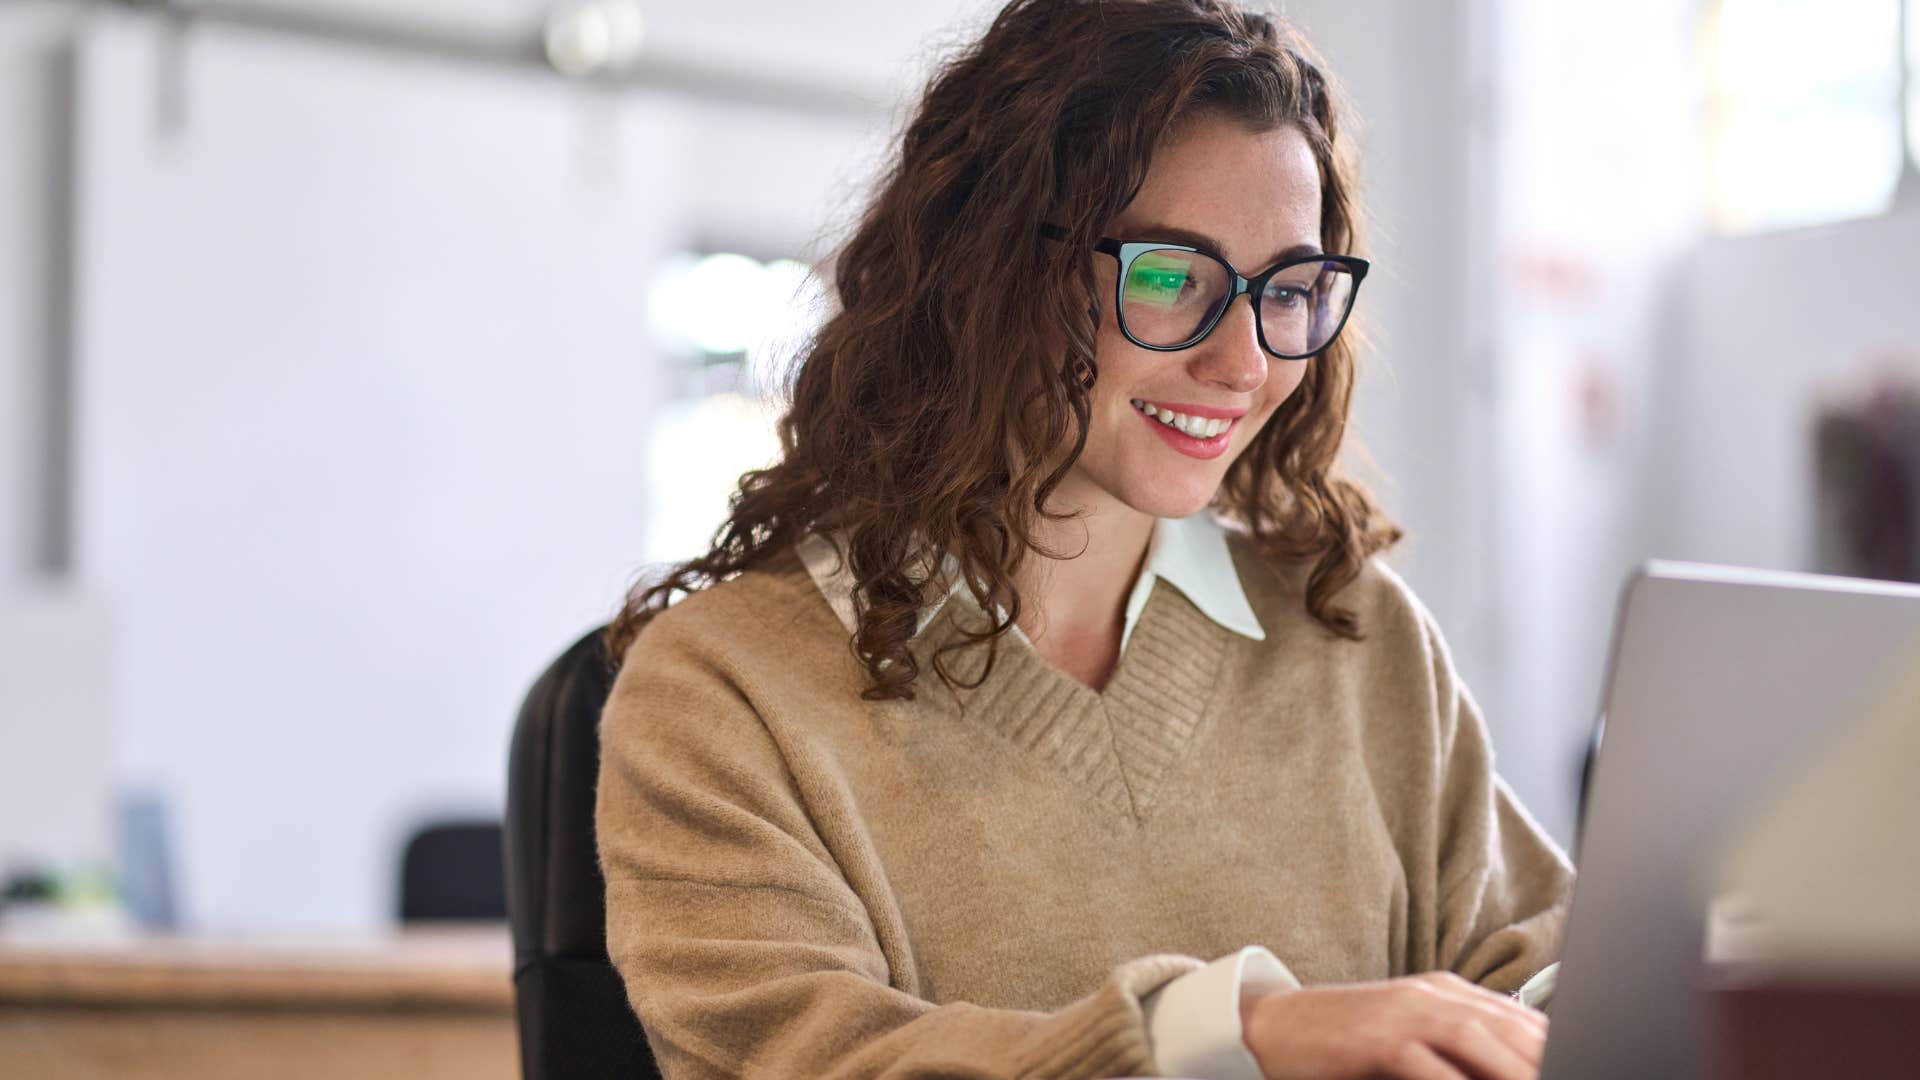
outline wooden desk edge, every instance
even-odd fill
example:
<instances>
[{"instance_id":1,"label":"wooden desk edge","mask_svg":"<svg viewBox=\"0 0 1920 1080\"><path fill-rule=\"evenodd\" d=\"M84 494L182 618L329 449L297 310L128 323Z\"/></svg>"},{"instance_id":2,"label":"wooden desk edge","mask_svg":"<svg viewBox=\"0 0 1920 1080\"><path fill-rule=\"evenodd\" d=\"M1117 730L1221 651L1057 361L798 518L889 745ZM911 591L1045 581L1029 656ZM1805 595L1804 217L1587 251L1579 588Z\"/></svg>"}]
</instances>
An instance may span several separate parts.
<instances>
[{"instance_id":1,"label":"wooden desk edge","mask_svg":"<svg viewBox=\"0 0 1920 1080\"><path fill-rule=\"evenodd\" d=\"M458 933L434 932L357 942L288 944L155 939L108 947L46 947L12 944L0 947L0 1004L28 1005L228 1007L256 1008L315 1007L361 1010L431 1010L510 1014L514 1000L511 946L503 931Z\"/></svg>"}]
</instances>

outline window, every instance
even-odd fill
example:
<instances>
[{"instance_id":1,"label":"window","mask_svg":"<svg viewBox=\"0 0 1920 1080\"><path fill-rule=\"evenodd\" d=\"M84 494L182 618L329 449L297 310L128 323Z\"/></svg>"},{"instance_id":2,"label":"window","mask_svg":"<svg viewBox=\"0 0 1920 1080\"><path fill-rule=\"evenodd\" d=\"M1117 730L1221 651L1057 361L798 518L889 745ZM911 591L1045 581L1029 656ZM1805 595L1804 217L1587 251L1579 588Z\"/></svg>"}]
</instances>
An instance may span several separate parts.
<instances>
[{"instance_id":1,"label":"window","mask_svg":"<svg viewBox=\"0 0 1920 1080\"><path fill-rule=\"evenodd\" d=\"M788 369L816 330L825 306L824 285L806 264L790 259L758 260L734 253L682 254L661 261L649 286L649 322L672 362L671 397L652 414L646 439L647 521L643 560L652 564L674 562L705 553L743 473L772 464L780 454L775 425L783 407Z\"/></svg>"},{"instance_id":2,"label":"window","mask_svg":"<svg viewBox=\"0 0 1920 1080\"><path fill-rule=\"evenodd\" d=\"M1711 7L1703 36L1710 82L1706 128L1710 219L1718 230L1745 233L1860 217L1882 212L1890 205L1902 171L1901 97L1903 53L1913 54L1911 27L1906 50L1900 48L1901 0L1722 0Z\"/></svg>"}]
</instances>

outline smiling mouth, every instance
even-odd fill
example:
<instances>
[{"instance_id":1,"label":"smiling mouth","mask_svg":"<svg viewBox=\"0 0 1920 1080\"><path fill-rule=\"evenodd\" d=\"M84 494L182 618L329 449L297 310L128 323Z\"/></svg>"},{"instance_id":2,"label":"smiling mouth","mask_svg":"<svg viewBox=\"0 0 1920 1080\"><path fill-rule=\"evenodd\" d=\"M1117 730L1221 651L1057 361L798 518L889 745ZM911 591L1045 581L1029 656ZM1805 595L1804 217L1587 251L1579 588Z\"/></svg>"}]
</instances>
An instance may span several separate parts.
<instances>
[{"instance_id":1,"label":"smiling mouth","mask_svg":"<svg viewBox=\"0 0 1920 1080\"><path fill-rule=\"evenodd\" d=\"M1137 399L1132 399L1131 403L1135 410L1163 424L1195 439L1210 439L1227 431L1235 422L1236 418L1206 418L1187 415Z\"/></svg>"}]
</instances>

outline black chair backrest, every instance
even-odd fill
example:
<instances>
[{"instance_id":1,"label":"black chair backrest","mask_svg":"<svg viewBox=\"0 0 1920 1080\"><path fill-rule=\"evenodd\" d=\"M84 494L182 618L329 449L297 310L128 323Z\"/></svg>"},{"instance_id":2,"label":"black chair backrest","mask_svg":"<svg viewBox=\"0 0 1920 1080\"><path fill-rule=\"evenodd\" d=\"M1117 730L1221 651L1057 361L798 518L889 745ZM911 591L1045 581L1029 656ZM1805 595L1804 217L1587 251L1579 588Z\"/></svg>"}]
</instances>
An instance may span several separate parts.
<instances>
[{"instance_id":1,"label":"black chair backrest","mask_svg":"<svg viewBox=\"0 0 1920 1080\"><path fill-rule=\"evenodd\" d=\"M516 1004L523 1074L526 1079L618 1077L624 1080L658 1080L659 1075L641 1027L605 947L604 881L598 866L594 824L595 794L599 757L598 724L615 673L597 629L570 646L536 681L523 704L513 735L508 772L505 842L508 911L514 940Z\"/></svg>"},{"instance_id":2,"label":"black chair backrest","mask_svg":"<svg viewBox=\"0 0 1920 1080\"><path fill-rule=\"evenodd\" d=\"M400 918L407 922L442 920L497 920L506 918L502 826L498 821L433 822L422 827L408 840L401 863Z\"/></svg>"}]
</instances>

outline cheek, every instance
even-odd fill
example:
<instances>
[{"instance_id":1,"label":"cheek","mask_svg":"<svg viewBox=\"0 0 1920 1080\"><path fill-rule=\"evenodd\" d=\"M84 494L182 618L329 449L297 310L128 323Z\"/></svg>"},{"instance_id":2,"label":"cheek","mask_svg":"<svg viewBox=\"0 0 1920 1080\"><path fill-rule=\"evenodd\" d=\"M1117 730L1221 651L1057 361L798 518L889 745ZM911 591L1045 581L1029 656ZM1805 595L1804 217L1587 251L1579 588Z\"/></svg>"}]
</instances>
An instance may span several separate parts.
<instances>
[{"instance_id":1,"label":"cheek","mask_svg":"<svg viewBox=\"0 0 1920 1080\"><path fill-rule=\"evenodd\" d=\"M1270 366L1266 388L1269 392L1261 407L1260 423L1252 435L1265 428L1272 417L1294 394L1305 378L1309 361L1273 361Z\"/></svg>"},{"instance_id":2,"label":"cheek","mask_svg":"<svg viewBox=\"0 0 1920 1080\"><path fill-rule=\"evenodd\" d=\"M1167 355L1143 349L1130 343L1113 322L1103 319L1095 337L1094 358L1100 374L1094 390L1096 410L1102 398L1117 398L1119 404L1126 404L1128 395L1154 376L1155 371L1167 363Z\"/></svg>"},{"instance_id":3,"label":"cheek","mask_svg":"<svg viewBox=\"0 0 1920 1080\"><path fill-rule=\"evenodd\" d=\"M1267 387L1269 391L1268 400L1269 412L1275 410L1292 396L1304 380L1308 370L1309 361L1275 361L1270 364Z\"/></svg>"}]
</instances>

